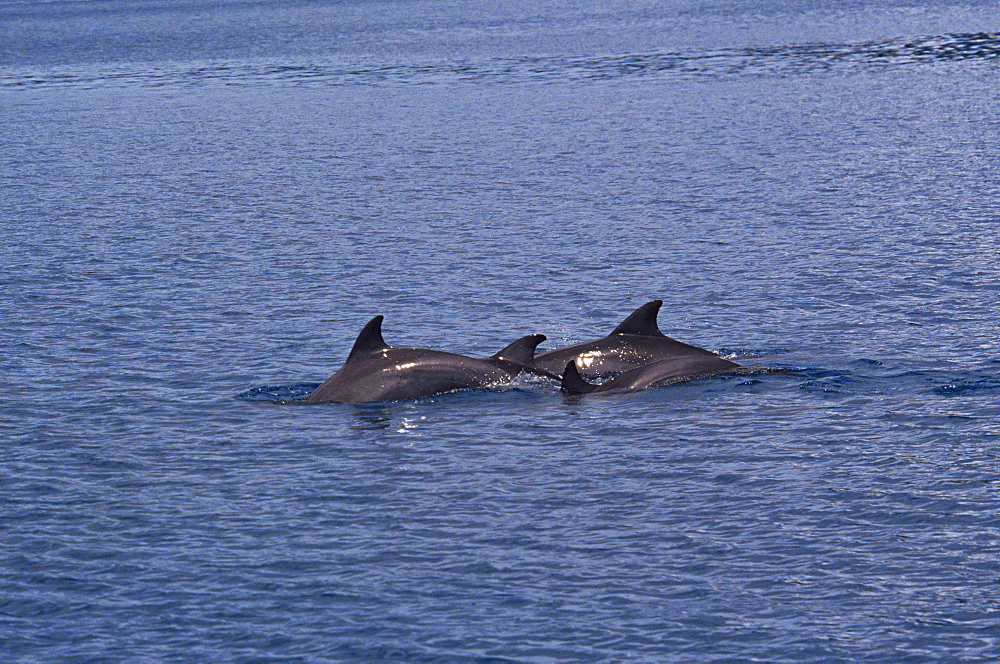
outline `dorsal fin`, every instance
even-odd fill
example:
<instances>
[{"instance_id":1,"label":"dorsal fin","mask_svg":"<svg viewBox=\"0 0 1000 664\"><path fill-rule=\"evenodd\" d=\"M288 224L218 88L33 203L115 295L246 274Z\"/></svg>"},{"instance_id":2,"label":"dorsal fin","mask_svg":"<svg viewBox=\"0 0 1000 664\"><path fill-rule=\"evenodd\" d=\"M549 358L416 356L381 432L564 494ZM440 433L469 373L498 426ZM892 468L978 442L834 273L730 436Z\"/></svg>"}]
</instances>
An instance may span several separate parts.
<instances>
[{"instance_id":1,"label":"dorsal fin","mask_svg":"<svg viewBox=\"0 0 1000 664\"><path fill-rule=\"evenodd\" d=\"M663 300L653 300L639 307L611 332L609 336L617 334L630 334L650 336L665 336L659 329L657 323L657 316Z\"/></svg>"},{"instance_id":2,"label":"dorsal fin","mask_svg":"<svg viewBox=\"0 0 1000 664\"><path fill-rule=\"evenodd\" d=\"M492 359L512 361L519 364L531 366L534 361L535 350L540 343L546 339L546 335L536 334L525 336L513 342L495 354L491 356Z\"/></svg>"},{"instance_id":3,"label":"dorsal fin","mask_svg":"<svg viewBox=\"0 0 1000 664\"><path fill-rule=\"evenodd\" d=\"M590 393L596 390L598 386L585 381L580 374L576 366L575 361L572 361L567 364L562 378L561 387L562 391L571 394L585 394Z\"/></svg>"},{"instance_id":4,"label":"dorsal fin","mask_svg":"<svg viewBox=\"0 0 1000 664\"><path fill-rule=\"evenodd\" d=\"M383 340L381 328L384 316L378 315L369 321L360 332L348 357L347 361L372 354L392 347Z\"/></svg>"},{"instance_id":5,"label":"dorsal fin","mask_svg":"<svg viewBox=\"0 0 1000 664\"><path fill-rule=\"evenodd\" d=\"M534 366L534 358L535 350L540 343L546 339L545 335L535 334L520 338L486 360L488 362L515 375L524 372L559 381L560 377L553 374L546 370Z\"/></svg>"}]
</instances>

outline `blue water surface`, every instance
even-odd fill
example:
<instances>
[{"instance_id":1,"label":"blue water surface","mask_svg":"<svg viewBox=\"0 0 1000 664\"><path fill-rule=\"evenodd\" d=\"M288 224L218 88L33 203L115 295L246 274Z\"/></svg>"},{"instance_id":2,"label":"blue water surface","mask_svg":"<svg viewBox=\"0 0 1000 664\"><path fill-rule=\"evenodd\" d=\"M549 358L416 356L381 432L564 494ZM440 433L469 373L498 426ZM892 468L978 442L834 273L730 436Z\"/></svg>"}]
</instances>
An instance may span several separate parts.
<instances>
[{"instance_id":1,"label":"blue water surface","mask_svg":"<svg viewBox=\"0 0 1000 664\"><path fill-rule=\"evenodd\" d=\"M850 2L330 2L29 0L0 3L0 386L0 661L15 662L994 662L1000 659L1000 278L1000 13L995 2L854 1ZM540 378L395 404L291 406L340 366L363 323L381 313L387 342L487 357L524 333L545 333L543 350L605 335L636 306L664 299L659 325L667 334L747 363L788 368L800 376L729 376L644 392L570 397Z\"/></svg>"}]
</instances>

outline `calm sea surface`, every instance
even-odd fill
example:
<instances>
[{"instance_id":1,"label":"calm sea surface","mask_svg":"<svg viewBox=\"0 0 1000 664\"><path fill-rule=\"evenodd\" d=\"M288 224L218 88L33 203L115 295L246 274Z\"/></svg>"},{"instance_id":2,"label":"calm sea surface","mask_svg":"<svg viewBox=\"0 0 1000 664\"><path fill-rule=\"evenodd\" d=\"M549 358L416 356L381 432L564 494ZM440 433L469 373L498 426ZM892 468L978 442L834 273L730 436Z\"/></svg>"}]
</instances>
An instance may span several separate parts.
<instances>
[{"instance_id":1,"label":"calm sea surface","mask_svg":"<svg viewBox=\"0 0 1000 664\"><path fill-rule=\"evenodd\" d=\"M859 0L848 2L457 2L29 1L0 2L0 661L22 662L993 662L1000 660L1000 9L998 3ZM790 368L802 376L731 377L636 393L569 398L543 380L392 404L280 406L272 400L304 396L341 364L363 323L382 313L387 342L487 357L524 333L548 334L543 350L604 335L638 305L663 298L660 326L667 334L749 363Z\"/></svg>"}]
</instances>

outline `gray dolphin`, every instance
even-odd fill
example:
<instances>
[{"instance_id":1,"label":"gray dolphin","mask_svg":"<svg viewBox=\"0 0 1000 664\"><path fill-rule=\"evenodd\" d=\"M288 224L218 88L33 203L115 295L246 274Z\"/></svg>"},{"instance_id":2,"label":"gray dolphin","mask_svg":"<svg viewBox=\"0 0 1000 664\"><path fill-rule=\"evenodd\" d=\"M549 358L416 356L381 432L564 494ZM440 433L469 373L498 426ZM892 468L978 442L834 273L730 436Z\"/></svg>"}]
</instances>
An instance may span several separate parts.
<instances>
[{"instance_id":1,"label":"gray dolphin","mask_svg":"<svg viewBox=\"0 0 1000 664\"><path fill-rule=\"evenodd\" d=\"M522 337L488 359L477 359L451 353L426 349L390 347L383 339L381 329L383 316L379 315L367 323L358 336L344 365L311 394L305 398L305 402L329 402L365 403L414 399L455 390L498 385L509 382L520 373L525 371L559 380L557 376L532 366L535 348L547 337L539 334Z\"/></svg>"},{"instance_id":2,"label":"gray dolphin","mask_svg":"<svg viewBox=\"0 0 1000 664\"><path fill-rule=\"evenodd\" d=\"M577 369L584 375L591 377L607 373L620 372L665 359L692 355L719 358L716 353L672 339L661 332L657 324L657 315L662 304L662 300L653 300L641 306L631 314L606 337L542 353L535 357L535 367L553 373L561 372L569 362L575 362Z\"/></svg>"},{"instance_id":3,"label":"gray dolphin","mask_svg":"<svg viewBox=\"0 0 1000 664\"><path fill-rule=\"evenodd\" d=\"M797 376L798 374L779 369L746 367L722 358L703 355L668 358L623 372L599 384L588 383L581 376L574 361L568 362L565 368L561 385L563 391L570 394L585 394L615 390L635 390L653 387L661 387L719 375L746 375L775 374Z\"/></svg>"}]
</instances>

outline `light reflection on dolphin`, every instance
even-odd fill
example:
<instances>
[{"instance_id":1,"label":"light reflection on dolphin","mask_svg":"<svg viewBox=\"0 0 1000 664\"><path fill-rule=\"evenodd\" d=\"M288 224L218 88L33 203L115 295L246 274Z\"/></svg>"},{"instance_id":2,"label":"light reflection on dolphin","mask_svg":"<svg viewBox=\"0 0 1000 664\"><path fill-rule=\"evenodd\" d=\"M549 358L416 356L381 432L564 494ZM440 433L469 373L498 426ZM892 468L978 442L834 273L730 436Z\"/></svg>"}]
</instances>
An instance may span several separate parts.
<instances>
[{"instance_id":1,"label":"light reflection on dolphin","mask_svg":"<svg viewBox=\"0 0 1000 664\"><path fill-rule=\"evenodd\" d=\"M721 359L716 353L672 339L661 332L657 324L657 315L663 300L653 300L641 306L631 314L606 337L542 353L534 358L535 367L553 373L561 373L569 362L574 362L580 373L589 377L625 371L665 359L688 356L702 356Z\"/></svg>"},{"instance_id":2,"label":"light reflection on dolphin","mask_svg":"<svg viewBox=\"0 0 1000 664\"><path fill-rule=\"evenodd\" d=\"M520 373L526 372L558 379L552 374L532 365L535 348L546 336L538 334L522 337L489 358L478 359L436 350L412 348L393 348L384 341L381 331L383 316L379 315L367 323L360 333L344 365L303 401L308 403L325 402L367 403L414 399L462 389L494 386L508 383Z\"/></svg>"}]
</instances>

